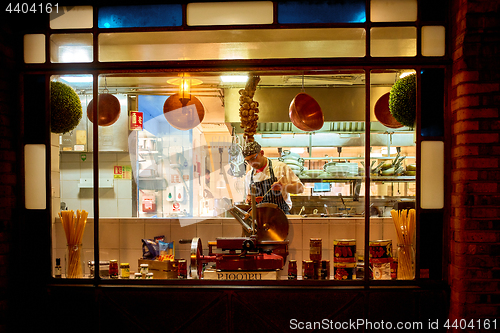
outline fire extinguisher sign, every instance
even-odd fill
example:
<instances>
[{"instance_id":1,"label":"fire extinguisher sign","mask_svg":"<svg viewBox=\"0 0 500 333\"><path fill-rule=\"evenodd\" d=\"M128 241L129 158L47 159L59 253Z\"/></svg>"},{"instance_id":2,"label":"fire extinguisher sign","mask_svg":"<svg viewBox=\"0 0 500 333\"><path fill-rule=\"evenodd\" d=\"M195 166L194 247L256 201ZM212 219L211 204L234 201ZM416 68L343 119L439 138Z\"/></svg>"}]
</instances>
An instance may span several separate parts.
<instances>
[{"instance_id":1,"label":"fire extinguisher sign","mask_svg":"<svg viewBox=\"0 0 500 333\"><path fill-rule=\"evenodd\" d=\"M129 118L129 129L132 130L138 130L142 131L143 129L143 112L137 111L130 111Z\"/></svg>"}]
</instances>

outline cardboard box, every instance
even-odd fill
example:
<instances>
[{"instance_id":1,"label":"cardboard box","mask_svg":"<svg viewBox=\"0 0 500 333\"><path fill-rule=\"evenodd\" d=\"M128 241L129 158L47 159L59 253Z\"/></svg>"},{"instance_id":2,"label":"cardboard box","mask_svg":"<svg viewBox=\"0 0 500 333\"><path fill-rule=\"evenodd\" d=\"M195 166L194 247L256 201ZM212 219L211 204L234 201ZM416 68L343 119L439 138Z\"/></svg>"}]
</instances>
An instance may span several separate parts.
<instances>
[{"instance_id":1,"label":"cardboard box","mask_svg":"<svg viewBox=\"0 0 500 333\"><path fill-rule=\"evenodd\" d=\"M178 260L162 261L142 259L138 259L138 264L139 268L141 264L148 264L148 271L153 274L153 279L178 279Z\"/></svg>"}]
</instances>

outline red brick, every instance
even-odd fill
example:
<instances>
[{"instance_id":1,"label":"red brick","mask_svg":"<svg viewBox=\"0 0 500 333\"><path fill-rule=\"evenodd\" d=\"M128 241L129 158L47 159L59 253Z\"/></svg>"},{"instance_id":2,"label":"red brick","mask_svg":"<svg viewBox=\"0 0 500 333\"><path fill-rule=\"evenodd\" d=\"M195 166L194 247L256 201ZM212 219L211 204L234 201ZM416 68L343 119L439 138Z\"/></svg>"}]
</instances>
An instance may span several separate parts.
<instances>
[{"instance_id":1,"label":"red brick","mask_svg":"<svg viewBox=\"0 0 500 333\"><path fill-rule=\"evenodd\" d=\"M498 118L499 116L499 112L498 108L466 108L456 111L457 117L457 121L474 119L489 118Z\"/></svg>"},{"instance_id":2,"label":"red brick","mask_svg":"<svg viewBox=\"0 0 500 333\"><path fill-rule=\"evenodd\" d=\"M458 122L453 125L453 131L452 129L453 134L455 134L470 131L477 131L479 128L479 121L471 121L467 120L469 121L462 121Z\"/></svg>"},{"instance_id":3,"label":"red brick","mask_svg":"<svg viewBox=\"0 0 500 333\"><path fill-rule=\"evenodd\" d=\"M452 177L451 177L453 182L458 182L472 180L477 180L478 178L478 173L477 171L465 170L453 170L452 173Z\"/></svg>"},{"instance_id":4,"label":"red brick","mask_svg":"<svg viewBox=\"0 0 500 333\"><path fill-rule=\"evenodd\" d=\"M454 235L453 240L457 242L479 242L494 243L500 241L500 236L498 232L493 232L485 230L486 231L465 231L457 230L459 231L454 231Z\"/></svg>"},{"instance_id":5,"label":"red brick","mask_svg":"<svg viewBox=\"0 0 500 333\"><path fill-rule=\"evenodd\" d=\"M478 155L479 153L479 147L475 146L466 145L462 145L460 146L456 146L452 148L452 157L468 156L473 155Z\"/></svg>"},{"instance_id":6,"label":"red brick","mask_svg":"<svg viewBox=\"0 0 500 333\"><path fill-rule=\"evenodd\" d=\"M451 101L451 109L454 110L463 109L473 107L480 106L480 97L478 96L461 96L456 98Z\"/></svg>"},{"instance_id":7,"label":"red brick","mask_svg":"<svg viewBox=\"0 0 500 333\"><path fill-rule=\"evenodd\" d=\"M471 95L476 94L495 92L499 90L500 86L499 84L495 84L493 83L489 84L481 83L466 83L462 84L457 85L457 96Z\"/></svg>"},{"instance_id":8,"label":"red brick","mask_svg":"<svg viewBox=\"0 0 500 333\"><path fill-rule=\"evenodd\" d=\"M469 168L481 169L486 168L498 168L499 165L498 160L499 159L483 157L485 158L470 157L466 157L468 158L463 158L457 159L455 163L455 167L458 169Z\"/></svg>"},{"instance_id":9,"label":"red brick","mask_svg":"<svg viewBox=\"0 0 500 333\"><path fill-rule=\"evenodd\" d=\"M479 72L475 71L461 71L463 72L459 72L452 76L451 83L454 87L462 83L469 82L476 82L479 78Z\"/></svg>"},{"instance_id":10,"label":"red brick","mask_svg":"<svg viewBox=\"0 0 500 333\"><path fill-rule=\"evenodd\" d=\"M485 143L497 143L499 140L499 134L497 133L463 133L455 136L457 146L458 145L462 144Z\"/></svg>"}]
</instances>

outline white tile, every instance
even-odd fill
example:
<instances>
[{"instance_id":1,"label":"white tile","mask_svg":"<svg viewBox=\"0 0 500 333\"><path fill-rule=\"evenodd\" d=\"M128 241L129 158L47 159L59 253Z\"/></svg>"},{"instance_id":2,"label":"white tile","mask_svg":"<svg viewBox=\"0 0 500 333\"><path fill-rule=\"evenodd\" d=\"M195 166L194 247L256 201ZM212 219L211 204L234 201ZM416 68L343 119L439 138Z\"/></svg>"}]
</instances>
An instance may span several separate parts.
<instances>
[{"instance_id":1,"label":"white tile","mask_svg":"<svg viewBox=\"0 0 500 333\"><path fill-rule=\"evenodd\" d=\"M73 180L65 180L61 181L61 199L64 201L68 199L78 199L79 197L80 190L78 186L79 185L79 181Z\"/></svg>"},{"instance_id":2,"label":"white tile","mask_svg":"<svg viewBox=\"0 0 500 333\"><path fill-rule=\"evenodd\" d=\"M309 251L310 238L322 238L322 248L325 250L329 243L329 228L328 224L323 223L319 224L309 223L308 225L304 224L303 229L303 250Z\"/></svg>"},{"instance_id":3,"label":"white tile","mask_svg":"<svg viewBox=\"0 0 500 333\"><path fill-rule=\"evenodd\" d=\"M80 164L81 163L75 162L70 162L68 163L61 163L60 168L61 176L61 180L77 180L79 181L81 177Z\"/></svg>"},{"instance_id":4,"label":"white tile","mask_svg":"<svg viewBox=\"0 0 500 333\"><path fill-rule=\"evenodd\" d=\"M99 206L99 216L104 217L117 217L118 215L118 211L117 204L116 200L112 199L101 199L100 197Z\"/></svg>"},{"instance_id":5,"label":"white tile","mask_svg":"<svg viewBox=\"0 0 500 333\"><path fill-rule=\"evenodd\" d=\"M113 248L117 249L120 248L120 225L118 221L114 222L100 222L99 227L99 231L100 247L105 248Z\"/></svg>"},{"instance_id":6,"label":"white tile","mask_svg":"<svg viewBox=\"0 0 500 333\"><path fill-rule=\"evenodd\" d=\"M84 230L84 234L82 238L82 243L84 248L86 249L88 248L93 249L94 245L94 223L87 220L87 222Z\"/></svg>"},{"instance_id":7,"label":"white tile","mask_svg":"<svg viewBox=\"0 0 500 333\"><path fill-rule=\"evenodd\" d=\"M129 153L116 153L116 161L120 163L121 164L126 165L130 165L130 157Z\"/></svg>"},{"instance_id":8,"label":"white tile","mask_svg":"<svg viewBox=\"0 0 500 333\"><path fill-rule=\"evenodd\" d=\"M80 167L81 171L80 176L82 179L93 179L93 165L92 161L87 160L84 162L80 161Z\"/></svg>"},{"instance_id":9,"label":"white tile","mask_svg":"<svg viewBox=\"0 0 500 333\"><path fill-rule=\"evenodd\" d=\"M115 179L114 185L116 193L116 197L120 199L131 199L132 197L132 180L126 179Z\"/></svg>"},{"instance_id":10,"label":"white tile","mask_svg":"<svg viewBox=\"0 0 500 333\"><path fill-rule=\"evenodd\" d=\"M196 224L189 225L184 227L181 227L178 221L179 220L173 220L171 224L171 240L175 241L177 246L179 240L182 239L191 239L195 237L197 237L196 234ZM203 238L202 241L204 241ZM188 245L183 245L186 246Z\"/></svg>"},{"instance_id":11,"label":"white tile","mask_svg":"<svg viewBox=\"0 0 500 333\"><path fill-rule=\"evenodd\" d=\"M142 239L145 238L144 223L139 221L137 222L124 222L121 219L120 228L120 232L119 236L120 240L120 248L124 249L125 248L132 249L137 248L138 244L142 249Z\"/></svg>"},{"instance_id":12,"label":"white tile","mask_svg":"<svg viewBox=\"0 0 500 333\"><path fill-rule=\"evenodd\" d=\"M131 272L139 272L138 261L138 260L142 258L142 248L137 248L139 249L121 249L120 252L120 263L129 263Z\"/></svg>"},{"instance_id":13,"label":"white tile","mask_svg":"<svg viewBox=\"0 0 500 333\"><path fill-rule=\"evenodd\" d=\"M116 216L121 217L132 217L132 204L131 199L117 199L118 215Z\"/></svg>"},{"instance_id":14,"label":"white tile","mask_svg":"<svg viewBox=\"0 0 500 333\"><path fill-rule=\"evenodd\" d=\"M102 246L99 253L100 259L101 260L105 261L112 260L116 260L120 261L120 250L118 249L102 248Z\"/></svg>"},{"instance_id":15,"label":"white tile","mask_svg":"<svg viewBox=\"0 0 500 333\"><path fill-rule=\"evenodd\" d=\"M156 236L161 236L161 235L165 236L165 240L166 242L170 242L172 241L171 236L170 223L168 222L163 223L161 222L151 222L147 221L144 223L145 227L145 238L149 239L153 239Z\"/></svg>"},{"instance_id":16,"label":"white tile","mask_svg":"<svg viewBox=\"0 0 500 333\"><path fill-rule=\"evenodd\" d=\"M207 244L208 241L215 241L217 237L222 237L222 225L221 223L215 224L211 224L198 223L196 226L197 233L197 237L201 238L203 244Z\"/></svg>"},{"instance_id":17,"label":"white tile","mask_svg":"<svg viewBox=\"0 0 500 333\"><path fill-rule=\"evenodd\" d=\"M101 165L101 162L115 162L117 159L116 153L102 152L101 152L98 157L99 157L99 162Z\"/></svg>"},{"instance_id":18,"label":"white tile","mask_svg":"<svg viewBox=\"0 0 500 333\"><path fill-rule=\"evenodd\" d=\"M81 205L80 203L81 210L84 210L88 212L88 216L91 217L95 216L94 215L93 199L91 198L80 199Z\"/></svg>"},{"instance_id":19,"label":"white tile","mask_svg":"<svg viewBox=\"0 0 500 333\"><path fill-rule=\"evenodd\" d=\"M243 233L243 229L240 223L231 223L224 221L223 220L222 229L222 237L241 237Z\"/></svg>"},{"instance_id":20,"label":"white tile","mask_svg":"<svg viewBox=\"0 0 500 333\"><path fill-rule=\"evenodd\" d=\"M303 226L300 222L300 224L294 224L289 224L289 233L287 238L289 241L289 250L302 250L303 248Z\"/></svg>"},{"instance_id":21,"label":"white tile","mask_svg":"<svg viewBox=\"0 0 500 333\"><path fill-rule=\"evenodd\" d=\"M66 203L66 205L68 208L68 210L74 210L74 211L83 209L81 203L82 205L82 201L78 199L66 199L62 198L61 201ZM84 209L87 211L88 211L88 209Z\"/></svg>"}]
</instances>

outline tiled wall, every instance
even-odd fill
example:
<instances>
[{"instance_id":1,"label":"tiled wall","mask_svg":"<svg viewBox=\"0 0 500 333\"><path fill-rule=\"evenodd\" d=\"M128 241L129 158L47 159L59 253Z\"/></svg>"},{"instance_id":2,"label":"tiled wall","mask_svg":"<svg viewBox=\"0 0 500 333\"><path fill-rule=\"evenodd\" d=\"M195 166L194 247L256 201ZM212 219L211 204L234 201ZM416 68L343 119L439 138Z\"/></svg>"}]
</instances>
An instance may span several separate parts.
<instances>
[{"instance_id":1,"label":"tiled wall","mask_svg":"<svg viewBox=\"0 0 500 333\"><path fill-rule=\"evenodd\" d=\"M142 244L141 239L164 235L167 241L175 241L175 254L177 259L183 258L189 261L190 253L190 244L179 244L179 239L186 239L190 240L195 237L201 237L204 253L208 253L207 241L213 241L218 237L241 237L241 226L234 218L206 219L138 219L134 218L112 219L106 219L100 218L100 260L116 259L120 262L129 262L132 271L137 271L137 260L142 257ZM323 238L323 259L333 260L333 239L352 238L357 239L358 253L363 253L364 231L364 220L351 218L324 219L313 219L289 218L289 259L297 259L300 272L302 259L309 259L309 238ZM392 239L395 247L397 239L393 223L391 218L371 218L371 240L380 239ZM93 219L88 220L83 239L84 261L93 260L93 234L94 228ZM54 257L64 258L66 243L61 223L58 218L54 225L55 234L54 241ZM286 275L288 266L286 265L281 274Z\"/></svg>"},{"instance_id":2,"label":"tiled wall","mask_svg":"<svg viewBox=\"0 0 500 333\"><path fill-rule=\"evenodd\" d=\"M93 179L93 154L91 153L64 152L60 154L60 201L65 202L69 210L85 210L89 212L89 216L94 216L93 209L93 188L79 188L80 179ZM114 179L114 166L131 166L130 158L128 153L99 153L99 175L100 179L111 179L114 186L113 188L101 188L99 191L99 216L104 217L132 217L132 179ZM85 154L85 160L82 159L82 154Z\"/></svg>"}]
</instances>

